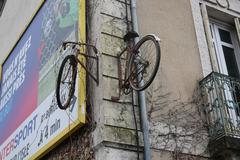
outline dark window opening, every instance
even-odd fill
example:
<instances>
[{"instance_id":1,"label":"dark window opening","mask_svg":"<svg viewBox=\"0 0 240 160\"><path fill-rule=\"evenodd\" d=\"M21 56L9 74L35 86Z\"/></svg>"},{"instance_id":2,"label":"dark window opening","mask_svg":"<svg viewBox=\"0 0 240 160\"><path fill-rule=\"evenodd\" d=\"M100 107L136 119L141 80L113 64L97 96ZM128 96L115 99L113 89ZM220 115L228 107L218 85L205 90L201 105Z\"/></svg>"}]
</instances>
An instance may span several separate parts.
<instances>
[{"instance_id":1,"label":"dark window opening","mask_svg":"<svg viewBox=\"0 0 240 160\"><path fill-rule=\"evenodd\" d=\"M237 63L234 52L234 50L235 49L231 48L225 46L222 46L223 51L226 62L228 72L229 76L237 78L240 78L239 75L239 73Z\"/></svg>"},{"instance_id":2,"label":"dark window opening","mask_svg":"<svg viewBox=\"0 0 240 160\"><path fill-rule=\"evenodd\" d=\"M221 41L231 44L232 44L231 35L230 37L230 32L220 29L219 28L219 32Z\"/></svg>"},{"instance_id":3,"label":"dark window opening","mask_svg":"<svg viewBox=\"0 0 240 160\"><path fill-rule=\"evenodd\" d=\"M0 0L0 17L3 11L4 5L5 7L6 0Z\"/></svg>"}]
</instances>

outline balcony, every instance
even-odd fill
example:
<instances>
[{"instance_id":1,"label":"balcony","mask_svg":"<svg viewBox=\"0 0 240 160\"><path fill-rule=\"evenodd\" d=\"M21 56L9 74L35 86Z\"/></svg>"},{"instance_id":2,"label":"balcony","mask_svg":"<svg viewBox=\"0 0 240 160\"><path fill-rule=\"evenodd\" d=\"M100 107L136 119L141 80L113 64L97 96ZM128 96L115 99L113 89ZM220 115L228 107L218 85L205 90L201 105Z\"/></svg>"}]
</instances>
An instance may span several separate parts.
<instances>
[{"instance_id":1,"label":"balcony","mask_svg":"<svg viewBox=\"0 0 240 160\"><path fill-rule=\"evenodd\" d=\"M208 126L210 139L209 147L211 153L215 154L224 150L240 149L240 80L221 74L213 72L199 82L202 99L203 108L206 118L206 122Z\"/></svg>"}]
</instances>

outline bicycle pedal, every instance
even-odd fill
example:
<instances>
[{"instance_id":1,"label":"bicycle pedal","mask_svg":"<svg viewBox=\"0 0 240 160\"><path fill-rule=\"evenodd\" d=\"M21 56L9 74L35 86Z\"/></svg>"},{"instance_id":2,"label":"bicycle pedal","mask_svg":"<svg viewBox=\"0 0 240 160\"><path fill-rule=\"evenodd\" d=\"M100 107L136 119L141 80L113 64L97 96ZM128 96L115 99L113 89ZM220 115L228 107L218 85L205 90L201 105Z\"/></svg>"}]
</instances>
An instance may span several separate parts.
<instances>
[{"instance_id":1,"label":"bicycle pedal","mask_svg":"<svg viewBox=\"0 0 240 160\"><path fill-rule=\"evenodd\" d=\"M121 99L119 97L111 96L111 100L117 102Z\"/></svg>"}]
</instances>

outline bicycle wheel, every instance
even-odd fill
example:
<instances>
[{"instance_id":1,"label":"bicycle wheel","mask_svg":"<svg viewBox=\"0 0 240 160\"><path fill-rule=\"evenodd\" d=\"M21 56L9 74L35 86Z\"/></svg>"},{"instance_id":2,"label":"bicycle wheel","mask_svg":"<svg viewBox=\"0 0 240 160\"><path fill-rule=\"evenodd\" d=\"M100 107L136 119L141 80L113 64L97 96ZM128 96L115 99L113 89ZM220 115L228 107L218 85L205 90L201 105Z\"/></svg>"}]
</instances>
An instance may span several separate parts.
<instances>
[{"instance_id":1,"label":"bicycle wheel","mask_svg":"<svg viewBox=\"0 0 240 160\"><path fill-rule=\"evenodd\" d=\"M155 77L159 67L160 63L160 46L158 42L155 38L154 36L148 35L144 37L143 37L135 46L133 53L130 58L128 68L128 74L131 87L135 90L140 91L144 90L145 89L151 84Z\"/></svg>"},{"instance_id":2,"label":"bicycle wheel","mask_svg":"<svg viewBox=\"0 0 240 160\"><path fill-rule=\"evenodd\" d=\"M68 55L63 61L60 67L59 73L57 78L56 95L57 103L59 107L59 108L64 110L68 108L70 105L71 100L74 94L75 89L75 85L77 70L77 63L75 59L74 55Z\"/></svg>"}]
</instances>

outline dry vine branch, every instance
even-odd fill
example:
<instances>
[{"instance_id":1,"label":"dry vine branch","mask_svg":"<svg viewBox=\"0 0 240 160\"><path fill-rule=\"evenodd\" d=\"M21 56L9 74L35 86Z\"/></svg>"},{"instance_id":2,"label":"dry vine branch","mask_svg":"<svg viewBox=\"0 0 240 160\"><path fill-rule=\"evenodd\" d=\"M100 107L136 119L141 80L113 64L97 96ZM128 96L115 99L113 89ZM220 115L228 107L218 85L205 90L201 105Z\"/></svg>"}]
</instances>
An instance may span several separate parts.
<instances>
[{"instance_id":1,"label":"dry vine branch","mask_svg":"<svg viewBox=\"0 0 240 160\"><path fill-rule=\"evenodd\" d=\"M183 155L187 154L189 158L199 156L206 156L207 152L208 138L208 133L203 121L200 116L199 109L201 103L199 97L195 91L193 95L189 100L183 100L181 95L174 99L173 93L162 93L163 90L161 84L157 84L157 86L151 86L151 88L146 91L147 99L147 106L149 106L148 115L150 123L150 134L152 147L158 149L172 151L173 155L173 159L179 160Z\"/></svg>"}]
</instances>

